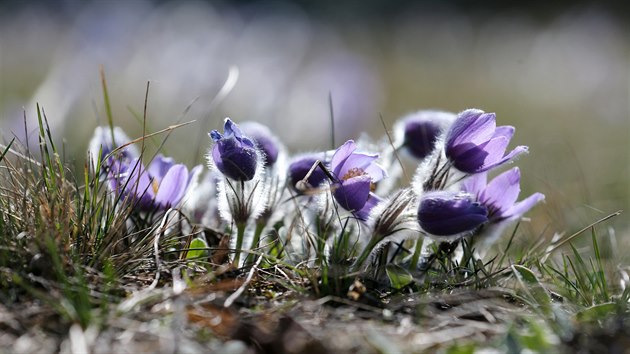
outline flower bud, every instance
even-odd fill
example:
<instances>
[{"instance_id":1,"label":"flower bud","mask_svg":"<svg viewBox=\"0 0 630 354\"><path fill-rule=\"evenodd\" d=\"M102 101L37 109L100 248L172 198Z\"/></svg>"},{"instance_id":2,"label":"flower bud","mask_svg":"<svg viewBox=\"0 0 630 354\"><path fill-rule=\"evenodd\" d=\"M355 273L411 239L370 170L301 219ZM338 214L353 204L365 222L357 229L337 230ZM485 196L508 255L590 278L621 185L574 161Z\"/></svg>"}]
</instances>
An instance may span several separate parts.
<instances>
[{"instance_id":1,"label":"flower bud","mask_svg":"<svg viewBox=\"0 0 630 354\"><path fill-rule=\"evenodd\" d=\"M419 223L423 230L432 235L439 236L452 236L472 231L484 223L488 221L487 217L488 213L486 208L473 200L469 194L439 191L425 194L422 198L420 202L417 216Z\"/></svg>"},{"instance_id":2,"label":"flower bud","mask_svg":"<svg viewBox=\"0 0 630 354\"><path fill-rule=\"evenodd\" d=\"M423 110L406 116L396 123L395 130L398 141L402 144L401 146L415 158L421 160L427 157L434 150L436 143L442 132L448 128L456 118L455 114L448 112L428 110Z\"/></svg>"},{"instance_id":3,"label":"flower bud","mask_svg":"<svg viewBox=\"0 0 630 354\"><path fill-rule=\"evenodd\" d=\"M215 130L209 134L215 143L211 151L211 156L215 165L222 174L231 179L239 181L248 181L253 179L256 172L259 159L258 152L253 141L242 134L238 126L226 117L224 127L224 135Z\"/></svg>"},{"instance_id":4,"label":"flower bud","mask_svg":"<svg viewBox=\"0 0 630 354\"><path fill-rule=\"evenodd\" d=\"M296 185L305 178L318 159L315 155L309 155L295 160L289 165L288 172L290 185L294 190L299 191ZM326 175L320 167L316 167L306 180L310 187L317 187L325 181Z\"/></svg>"},{"instance_id":5,"label":"flower bud","mask_svg":"<svg viewBox=\"0 0 630 354\"><path fill-rule=\"evenodd\" d=\"M268 127L256 122L246 122L240 124L241 131L254 142L261 151L265 157L265 166L273 166L278 158L280 147L280 143L276 137L272 133Z\"/></svg>"}]
</instances>

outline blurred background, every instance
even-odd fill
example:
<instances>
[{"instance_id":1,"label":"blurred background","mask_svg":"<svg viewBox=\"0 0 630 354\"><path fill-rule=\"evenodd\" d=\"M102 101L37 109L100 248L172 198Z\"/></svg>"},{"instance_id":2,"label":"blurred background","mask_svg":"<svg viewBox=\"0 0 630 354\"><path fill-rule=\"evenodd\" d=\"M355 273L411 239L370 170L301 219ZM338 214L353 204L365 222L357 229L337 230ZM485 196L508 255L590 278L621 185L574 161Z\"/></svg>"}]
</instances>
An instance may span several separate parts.
<instances>
[{"instance_id":1,"label":"blurred background","mask_svg":"<svg viewBox=\"0 0 630 354\"><path fill-rule=\"evenodd\" d=\"M524 226L528 234L548 236L564 231L569 233L621 208L626 212L599 229L606 234L610 224L629 246L630 153L630 9L622 2L553 1L520 3L507 1L476 2L463 0L441 1L274 1L108 1L0 1L0 125L3 138L24 137L23 109L30 129L36 130L36 102L43 106L54 134L65 142L66 155L80 171L85 159L85 149L95 126L106 124L99 65L105 69L115 124L120 125L133 137L141 136L145 90L149 80L148 131L155 131L180 121L197 121L172 133L164 151L189 165L202 161L201 154L209 144L205 132L220 128L226 115L237 121L255 120L269 125L293 152L330 148L329 94L336 120L335 137L338 144L365 131L375 139L384 134L379 114L390 128L399 117L420 109L440 109L456 112L473 107L497 113L499 124L517 126L513 145L529 145L531 153L518 161L523 177L523 197L539 190L547 195L547 203L529 214L534 221ZM215 99L227 80L231 90L219 100Z\"/></svg>"}]
</instances>

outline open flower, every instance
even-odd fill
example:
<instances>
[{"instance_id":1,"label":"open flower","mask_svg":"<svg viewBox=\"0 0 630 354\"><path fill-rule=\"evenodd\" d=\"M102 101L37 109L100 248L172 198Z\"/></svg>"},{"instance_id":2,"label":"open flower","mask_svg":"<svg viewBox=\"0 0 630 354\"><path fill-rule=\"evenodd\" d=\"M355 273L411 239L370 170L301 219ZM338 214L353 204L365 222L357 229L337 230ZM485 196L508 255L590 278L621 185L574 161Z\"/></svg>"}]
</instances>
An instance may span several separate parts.
<instances>
[{"instance_id":1,"label":"open flower","mask_svg":"<svg viewBox=\"0 0 630 354\"><path fill-rule=\"evenodd\" d=\"M520 217L534 206L545 198L542 193L535 193L519 202L516 202L520 192L520 171L518 166L497 176L487 184L487 173L475 174L463 182L462 188L466 192L476 196L477 200L488 209L488 217L490 221L494 223L506 220L513 220Z\"/></svg>"},{"instance_id":2,"label":"open flower","mask_svg":"<svg viewBox=\"0 0 630 354\"><path fill-rule=\"evenodd\" d=\"M104 161L105 157L109 155L113 150L121 146L130 142L131 140L120 127L116 126L112 128L105 126L99 126L95 128L94 133L89 143L88 149L93 166L96 167L96 163L99 158L98 154L100 150L100 160L105 163L111 163L112 158L108 161ZM130 145L120 150L120 157L124 159L132 159L139 158L140 154L137 148L133 145Z\"/></svg>"},{"instance_id":3,"label":"open flower","mask_svg":"<svg viewBox=\"0 0 630 354\"><path fill-rule=\"evenodd\" d=\"M418 221L422 229L430 235L439 236L458 236L473 231L478 227L488 221L488 211L484 206L476 202L470 194L441 191L427 193L420 200L418 211Z\"/></svg>"},{"instance_id":4,"label":"open flower","mask_svg":"<svg viewBox=\"0 0 630 354\"><path fill-rule=\"evenodd\" d=\"M408 115L402 118L394 127L400 146L408 152L415 158L421 160L427 157L434 149L437 141L442 131L447 129L456 118L455 114L448 112L425 110Z\"/></svg>"},{"instance_id":5,"label":"open flower","mask_svg":"<svg viewBox=\"0 0 630 354\"><path fill-rule=\"evenodd\" d=\"M479 173L508 162L518 155L528 151L527 146L519 146L505 155L506 149L514 133L514 127L508 126L496 127L496 117L494 113L488 113L475 109L469 109L460 113L446 136L445 149L446 156L458 170L467 173Z\"/></svg>"},{"instance_id":6,"label":"open flower","mask_svg":"<svg viewBox=\"0 0 630 354\"><path fill-rule=\"evenodd\" d=\"M228 178L239 181L248 181L254 178L259 160L259 154L253 141L249 138L243 135L238 126L227 117L224 124L224 134L222 135L216 130L211 131L209 135L215 143L211 150L211 156L215 166Z\"/></svg>"},{"instance_id":7,"label":"open flower","mask_svg":"<svg viewBox=\"0 0 630 354\"><path fill-rule=\"evenodd\" d=\"M338 204L348 211L358 212L365 206L368 201L374 183L387 176L386 171L374 161L379 157L375 154L368 154L360 152L355 152L356 148L354 141L349 140L336 150L332 157L331 164L332 173L337 179L334 183L334 190L333 195Z\"/></svg>"},{"instance_id":8,"label":"open flower","mask_svg":"<svg viewBox=\"0 0 630 354\"><path fill-rule=\"evenodd\" d=\"M201 166L195 167L190 173L185 165L175 163L173 159L157 155L146 169L138 159L127 161L115 161L112 171L113 176L109 185L116 191L137 202L141 211L164 210L177 205L182 199L192 179L200 171Z\"/></svg>"}]
</instances>

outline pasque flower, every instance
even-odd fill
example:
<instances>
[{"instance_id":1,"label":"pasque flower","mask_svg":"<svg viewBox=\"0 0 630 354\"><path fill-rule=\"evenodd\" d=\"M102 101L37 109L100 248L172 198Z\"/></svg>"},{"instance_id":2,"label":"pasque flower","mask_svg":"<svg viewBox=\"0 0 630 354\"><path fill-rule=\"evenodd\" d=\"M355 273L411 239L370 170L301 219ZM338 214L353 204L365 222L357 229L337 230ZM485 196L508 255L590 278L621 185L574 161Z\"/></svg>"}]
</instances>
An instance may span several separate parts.
<instances>
[{"instance_id":1,"label":"pasque flower","mask_svg":"<svg viewBox=\"0 0 630 354\"><path fill-rule=\"evenodd\" d=\"M379 155L356 152L356 145L353 140L349 140L336 150L332 157L331 164L332 173L337 180L333 182L333 195L338 204L348 211L358 212L365 206L368 201L374 183L387 176L386 171L375 162Z\"/></svg>"},{"instance_id":2,"label":"pasque flower","mask_svg":"<svg viewBox=\"0 0 630 354\"><path fill-rule=\"evenodd\" d=\"M158 154L146 169L138 159L127 161L115 161L111 170L112 176L110 184L113 189L128 198L132 198L137 204L141 211L148 211L156 209L163 210L176 205L181 201L192 179L200 171L201 166L195 167L190 173L184 164L176 164L172 158L168 158Z\"/></svg>"},{"instance_id":3,"label":"pasque flower","mask_svg":"<svg viewBox=\"0 0 630 354\"><path fill-rule=\"evenodd\" d=\"M239 181L248 181L254 178L259 160L259 153L256 148L254 142L249 138L243 135L238 126L227 117L224 124L224 135L215 130L211 131L209 135L215 143L211 150L211 156L214 163L218 170L228 178Z\"/></svg>"},{"instance_id":4,"label":"pasque flower","mask_svg":"<svg viewBox=\"0 0 630 354\"><path fill-rule=\"evenodd\" d=\"M476 196L477 201L487 208L489 221L494 223L506 220L512 220L520 217L534 206L545 198L542 193L535 193L519 202L516 201L520 193L520 171L517 166L497 176L487 184L487 173L482 173L474 175L463 182L462 188L466 192Z\"/></svg>"},{"instance_id":5,"label":"pasque flower","mask_svg":"<svg viewBox=\"0 0 630 354\"><path fill-rule=\"evenodd\" d=\"M433 150L439 137L443 130L447 129L457 116L453 113L440 111L425 110L414 113L402 118L395 126L395 131L400 142L400 146L410 153L415 158L421 160L427 157Z\"/></svg>"},{"instance_id":6,"label":"pasque flower","mask_svg":"<svg viewBox=\"0 0 630 354\"><path fill-rule=\"evenodd\" d=\"M422 229L430 235L441 236L454 236L463 234L474 230L483 224L488 221L488 210L482 205L474 200L470 194L444 191L437 191L424 194L420 201L418 211L418 221Z\"/></svg>"},{"instance_id":7,"label":"pasque flower","mask_svg":"<svg viewBox=\"0 0 630 354\"><path fill-rule=\"evenodd\" d=\"M240 124L240 128L243 134L250 138L261 151L265 158L265 166L273 166L277 161L280 150L281 143L278 140L272 133L268 127L256 122L244 122Z\"/></svg>"},{"instance_id":8,"label":"pasque flower","mask_svg":"<svg viewBox=\"0 0 630 354\"><path fill-rule=\"evenodd\" d=\"M469 109L460 113L447 134L445 144L445 154L455 168L466 173L479 173L500 165L509 161L518 155L528 151L527 146L518 146L506 155L505 151L514 133L514 127L508 126L496 127L496 117L494 113L488 113L475 109Z\"/></svg>"},{"instance_id":9,"label":"pasque flower","mask_svg":"<svg viewBox=\"0 0 630 354\"><path fill-rule=\"evenodd\" d=\"M104 158L110 154L113 150L130 142L131 140L120 127L116 126L112 128L105 126L97 126L89 143L88 150L95 168L99 157L98 154L100 150L100 157L101 161L109 163L114 158L110 158L110 161L103 161ZM120 150L120 157L123 159L134 159L140 156L138 149L134 145L130 145Z\"/></svg>"},{"instance_id":10,"label":"pasque flower","mask_svg":"<svg viewBox=\"0 0 630 354\"><path fill-rule=\"evenodd\" d=\"M317 161L321 161L324 166L327 164L323 161L323 153L321 157L313 153L312 155L307 155L296 158L289 164L288 171L288 180L290 187L299 192L303 191L298 187L298 183L306 178L306 181L309 187L315 188L322 184L326 179L326 173L317 165L314 169L313 168ZM312 168L313 170L310 175L308 175Z\"/></svg>"}]
</instances>

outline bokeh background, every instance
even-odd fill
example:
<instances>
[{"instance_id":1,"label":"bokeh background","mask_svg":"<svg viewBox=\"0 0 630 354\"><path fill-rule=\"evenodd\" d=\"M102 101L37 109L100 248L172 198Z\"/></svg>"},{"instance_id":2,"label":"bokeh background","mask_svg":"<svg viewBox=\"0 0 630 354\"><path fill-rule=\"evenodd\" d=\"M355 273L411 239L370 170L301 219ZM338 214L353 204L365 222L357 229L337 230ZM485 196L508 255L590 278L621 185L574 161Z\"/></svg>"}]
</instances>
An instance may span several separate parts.
<instances>
[{"instance_id":1,"label":"bokeh background","mask_svg":"<svg viewBox=\"0 0 630 354\"><path fill-rule=\"evenodd\" d=\"M518 127L513 144L529 145L531 153L518 161L523 175L523 196L538 190L547 195L547 204L531 212L532 222L523 227L529 234L550 237L556 232L571 232L620 208L626 212L599 229L602 233L615 232L618 239L630 246L629 222L630 110L630 9L622 2L530 2L519 6L516 2L428 1L323 1L273 2L249 1L107 1L0 1L0 125L3 138L24 137L23 112L25 108L29 129L36 129L35 103L43 106L54 134L65 143L66 155L79 170L85 161L85 150L95 125L106 123L98 66L102 65L106 73L115 122L135 138L141 135L145 89L149 80L148 131L161 129L178 121L197 121L172 133L165 147L167 153L189 164L203 160L200 155L209 143L204 132L219 128L225 115L237 121L255 120L269 125L293 152L330 148L329 94L336 120L335 137L338 144L365 131L376 139L384 134L379 114L390 127L401 116L419 109L441 109L455 112L474 107L497 113L499 123ZM221 100L214 99L227 79L233 87Z\"/></svg>"}]
</instances>

